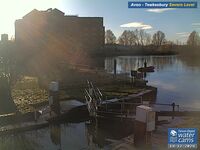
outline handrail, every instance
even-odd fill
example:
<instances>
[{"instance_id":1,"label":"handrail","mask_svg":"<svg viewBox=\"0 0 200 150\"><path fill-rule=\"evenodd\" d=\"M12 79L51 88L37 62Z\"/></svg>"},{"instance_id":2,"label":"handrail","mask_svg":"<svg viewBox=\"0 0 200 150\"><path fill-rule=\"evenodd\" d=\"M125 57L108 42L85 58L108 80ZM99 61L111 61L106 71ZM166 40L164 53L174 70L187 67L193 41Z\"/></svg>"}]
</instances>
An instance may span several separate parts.
<instances>
[{"instance_id":1,"label":"handrail","mask_svg":"<svg viewBox=\"0 0 200 150\"><path fill-rule=\"evenodd\" d=\"M180 107L181 106L174 103L170 104L158 103L151 103L148 105L157 105L166 106L170 106L174 109L172 110L175 111L175 108L176 106L179 112Z\"/></svg>"},{"instance_id":2,"label":"handrail","mask_svg":"<svg viewBox=\"0 0 200 150\"><path fill-rule=\"evenodd\" d=\"M160 103L150 103L150 105L160 105L171 106L174 104L172 103L173 104ZM173 105L178 107L180 106L175 104L176 105Z\"/></svg>"}]
</instances>

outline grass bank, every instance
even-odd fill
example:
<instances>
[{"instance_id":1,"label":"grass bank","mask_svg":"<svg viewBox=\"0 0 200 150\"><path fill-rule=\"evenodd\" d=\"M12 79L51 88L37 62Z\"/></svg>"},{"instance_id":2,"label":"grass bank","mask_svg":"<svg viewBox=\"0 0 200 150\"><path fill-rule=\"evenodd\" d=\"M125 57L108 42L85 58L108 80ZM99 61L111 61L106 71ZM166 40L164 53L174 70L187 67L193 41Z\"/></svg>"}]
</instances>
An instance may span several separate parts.
<instances>
[{"instance_id":1,"label":"grass bank","mask_svg":"<svg viewBox=\"0 0 200 150\"><path fill-rule=\"evenodd\" d=\"M136 94L143 91L147 89L153 89L156 93L156 88L148 86L132 86L130 79L131 78L118 76L114 78L113 75L106 73L103 71L95 71L90 69L76 68L68 70L64 73L60 79L60 93L59 93L61 101L73 99L76 99L83 102L85 101L84 94L84 89L87 88L87 80L92 81L94 85L98 87L102 92L104 96L104 99L118 98L132 94ZM33 77L24 77L16 83L12 90L12 96L17 107L20 112L25 113L34 111L34 108L44 105L48 105L48 83L50 83L50 80L45 80L45 85L41 87L39 82L37 78Z\"/></svg>"}]
</instances>

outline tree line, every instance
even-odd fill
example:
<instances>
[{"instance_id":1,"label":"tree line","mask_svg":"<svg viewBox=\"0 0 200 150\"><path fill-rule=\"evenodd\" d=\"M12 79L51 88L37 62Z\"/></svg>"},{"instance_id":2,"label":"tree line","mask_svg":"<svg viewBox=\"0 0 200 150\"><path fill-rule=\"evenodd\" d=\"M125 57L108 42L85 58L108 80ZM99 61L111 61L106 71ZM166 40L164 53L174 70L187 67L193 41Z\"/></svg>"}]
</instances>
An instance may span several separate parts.
<instances>
[{"instance_id":1,"label":"tree line","mask_svg":"<svg viewBox=\"0 0 200 150\"><path fill-rule=\"evenodd\" d=\"M126 30L120 35L118 39L116 37L112 31L110 30L106 30L105 35L105 40L106 44L116 44L127 46L144 46L151 45L159 47L160 46L166 44L170 45L174 45L176 44L172 41L167 41L166 38L165 33L161 31L158 31L151 36L152 35L148 33L143 30L139 30L137 29L133 31L131 30ZM187 45L192 46L199 46L200 44L200 38L198 32L194 31L189 35L189 36L187 40ZM177 41L177 45L179 45L178 43Z\"/></svg>"},{"instance_id":2,"label":"tree line","mask_svg":"<svg viewBox=\"0 0 200 150\"><path fill-rule=\"evenodd\" d=\"M200 46L200 37L198 32L194 31L191 33L190 34L187 40L187 45L192 46Z\"/></svg>"}]
</instances>

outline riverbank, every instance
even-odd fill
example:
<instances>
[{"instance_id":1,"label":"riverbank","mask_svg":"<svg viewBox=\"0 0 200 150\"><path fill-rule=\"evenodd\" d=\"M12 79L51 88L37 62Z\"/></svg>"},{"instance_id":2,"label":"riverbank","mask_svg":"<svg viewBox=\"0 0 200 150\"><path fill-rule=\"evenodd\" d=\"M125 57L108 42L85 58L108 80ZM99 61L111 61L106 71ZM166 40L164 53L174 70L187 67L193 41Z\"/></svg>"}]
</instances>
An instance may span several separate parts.
<instances>
[{"instance_id":1,"label":"riverbank","mask_svg":"<svg viewBox=\"0 0 200 150\"><path fill-rule=\"evenodd\" d=\"M65 119L75 119L79 120L83 119L84 111L88 118L88 112L86 107L84 103L82 103L84 106L84 110L80 107L75 106L70 110L71 105L69 100L77 99L76 95L73 95L73 98L68 95L68 98L61 98L62 95L67 96L62 92L64 91L62 86L59 94L60 96L60 102L62 112L60 116L57 116L52 118L49 116L48 97L47 91L40 88L38 82L37 78L33 77L28 77L26 76L17 82L12 91L12 95L15 103L16 103L19 113L15 114L11 114L7 116L2 115L0 119L3 124L1 124L1 130L2 134L21 132L28 130L31 130L43 127L48 125L49 121L56 121L57 124L60 121L68 121ZM96 80L95 84L99 86L106 98L105 100L112 98L120 98L125 97L132 96L132 101L135 102L139 99L147 101L155 101L156 99L157 90L156 88L144 85L142 86L133 86L130 81L128 81L121 77L114 77L108 79L104 78L104 81L98 82ZM62 108L66 106L66 113ZM81 93L83 98L85 93ZM75 86L80 86L80 83ZM45 109L40 109L44 106ZM146 90L149 92L142 92ZM70 94L73 92L69 92ZM41 110L39 114L39 110ZM81 102L76 101L79 103ZM112 84L109 83L114 83Z\"/></svg>"},{"instance_id":2,"label":"riverbank","mask_svg":"<svg viewBox=\"0 0 200 150\"><path fill-rule=\"evenodd\" d=\"M196 47L184 46L183 47L176 50L179 52L179 56L180 58L186 65L194 67L195 66L200 66L200 60L199 62L200 52L200 46Z\"/></svg>"},{"instance_id":3,"label":"riverbank","mask_svg":"<svg viewBox=\"0 0 200 150\"><path fill-rule=\"evenodd\" d=\"M105 47L100 50L97 51L92 54L94 56L103 57L107 57L124 56L151 56L155 55L156 56L161 55L165 56L166 55L175 55L179 53L176 50L177 47L175 46L162 46L158 47L154 46L126 46L120 45L114 44L116 45L105 45Z\"/></svg>"},{"instance_id":4,"label":"riverbank","mask_svg":"<svg viewBox=\"0 0 200 150\"><path fill-rule=\"evenodd\" d=\"M60 79L60 88L59 95L60 101L72 100L75 99L85 103L85 95L84 91L87 86L87 80L92 81L95 86L99 88L103 95L103 100L114 98L120 98L132 94L136 94L146 90L150 89L156 93L151 96L146 98L151 101L155 100L156 98L157 89L155 87L147 86L140 80L136 81L143 83L139 86L133 86L129 77L122 76L118 76L114 77L114 76L103 71L84 68L72 68L74 69L69 69L65 71L65 72ZM19 112L23 114L30 112L34 112L34 110L43 106L48 105L48 83L50 83L50 80L47 80L45 85L41 87L39 80L35 77L24 77L20 80L13 87L12 93L13 99L16 105Z\"/></svg>"}]
</instances>

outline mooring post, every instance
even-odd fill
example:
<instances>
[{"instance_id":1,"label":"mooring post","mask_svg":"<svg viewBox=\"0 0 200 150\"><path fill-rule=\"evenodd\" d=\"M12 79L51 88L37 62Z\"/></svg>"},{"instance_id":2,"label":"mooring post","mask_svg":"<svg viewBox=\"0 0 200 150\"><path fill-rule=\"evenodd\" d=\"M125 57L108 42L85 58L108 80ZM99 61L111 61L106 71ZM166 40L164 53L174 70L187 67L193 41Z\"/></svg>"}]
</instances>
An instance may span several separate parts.
<instances>
[{"instance_id":1,"label":"mooring post","mask_svg":"<svg viewBox=\"0 0 200 150\"><path fill-rule=\"evenodd\" d=\"M131 85L133 86L134 85L134 81L135 71L133 70L131 70Z\"/></svg>"},{"instance_id":2,"label":"mooring post","mask_svg":"<svg viewBox=\"0 0 200 150\"><path fill-rule=\"evenodd\" d=\"M147 62L145 58L144 67L145 69L147 66Z\"/></svg>"},{"instance_id":3,"label":"mooring post","mask_svg":"<svg viewBox=\"0 0 200 150\"><path fill-rule=\"evenodd\" d=\"M175 103L174 102L170 105L172 105L172 111L173 111L172 115L172 119L174 119L175 113Z\"/></svg>"},{"instance_id":4,"label":"mooring post","mask_svg":"<svg viewBox=\"0 0 200 150\"><path fill-rule=\"evenodd\" d=\"M131 78L131 82L133 88L134 82L133 76Z\"/></svg>"},{"instance_id":5,"label":"mooring post","mask_svg":"<svg viewBox=\"0 0 200 150\"><path fill-rule=\"evenodd\" d=\"M177 105L177 108L179 112L179 105Z\"/></svg>"},{"instance_id":6,"label":"mooring post","mask_svg":"<svg viewBox=\"0 0 200 150\"><path fill-rule=\"evenodd\" d=\"M117 61L118 60L114 59L114 77L116 77L117 71Z\"/></svg>"},{"instance_id":7,"label":"mooring post","mask_svg":"<svg viewBox=\"0 0 200 150\"><path fill-rule=\"evenodd\" d=\"M37 112L35 107L34 109L34 117L35 123L37 120Z\"/></svg>"},{"instance_id":8,"label":"mooring post","mask_svg":"<svg viewBox=\"0 0 200 150\"><path fill-rule=\"evenodd\" d=\"M137 75L137 71L135 70L131 70L131 78L132 86L136 85L135 84L135 79Z\"/></svg>"}]
</instances>

